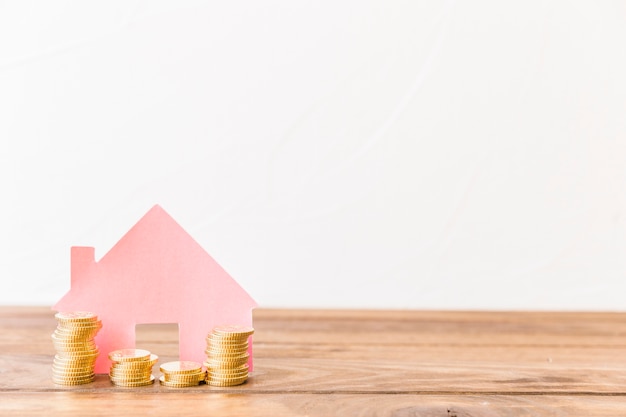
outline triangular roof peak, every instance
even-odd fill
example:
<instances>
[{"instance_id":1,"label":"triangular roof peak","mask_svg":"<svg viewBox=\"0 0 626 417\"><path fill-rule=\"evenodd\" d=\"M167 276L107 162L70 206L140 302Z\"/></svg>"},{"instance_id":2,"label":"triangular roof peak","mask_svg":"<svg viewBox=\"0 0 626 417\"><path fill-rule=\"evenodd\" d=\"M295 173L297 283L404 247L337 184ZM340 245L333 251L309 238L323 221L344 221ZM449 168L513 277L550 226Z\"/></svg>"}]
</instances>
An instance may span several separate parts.
<instances>
[{"instance_id":1,"label":"triangular roof peak","mask_svg":"<svg viewBox=\"0 0 626 417\"><path fill-rule=\"evenodd\" d=\"M187 244L201 247L190 234L168 213L160 206L160 205L156 204L141 217L99 261L105 261L116 253L118 247L122 246L126 247L135 245L144 246L149 246L153 245L158 241L172 245L179 243L181 239L187 240Z\"/></svg>"}]
</instances>

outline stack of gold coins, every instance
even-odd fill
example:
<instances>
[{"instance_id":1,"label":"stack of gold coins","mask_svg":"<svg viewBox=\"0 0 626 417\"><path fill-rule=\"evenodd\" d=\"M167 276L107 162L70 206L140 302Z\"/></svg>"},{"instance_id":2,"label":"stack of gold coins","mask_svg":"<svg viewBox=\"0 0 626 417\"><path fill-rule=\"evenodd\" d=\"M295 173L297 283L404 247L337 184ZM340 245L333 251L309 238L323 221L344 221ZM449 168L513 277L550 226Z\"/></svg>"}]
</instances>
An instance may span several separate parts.
<instances>
[{"instance_id":1,"label":"stack of gold coins","mask_svg":"<svg viewBox=\"0 0 626 417\"><path fill-rule=\"evenodd\" d=\"M58 326L52 336L53 344L57 352L53 362L53 383L67 385L77 385L93 382L95 377L94 366L99 352L93 339L102 326L101 322L95 314L90 312L60 312L54 315L58 322Z\"/></svg>"},{"instance_id":2,"label":"stack of gold coins","mask_svg":"<svg viewBox=\"0 0 626 417\"><path fill-rule=\"evenodd\" d=\"M161 385L178 388L185 387L196 386L205 380L206 374L202 369L202 365L198 363L189 361L176 361L162 364L160 370L163 374L159 380Z\"/></svg>"},{"instance_id":3,"label":"stack of gold coins","mask_svg":"<svg viewBox=\"0 0 626 417\"><path fill-rule=\"evenodd\" d=\"M128 387L136 387L149 385L154 383L155 378L152 374L152 368L159 358L148 350L138 349L121 349L109 353L109 358L112 362L109 375L112 383L117 386Z\"/></svg>"},{"instance_id":4,"label":"stack of gold coins","mask_svg":"<svg viewBox=\"0 0 626 417\"><path fill-rule=\"evenodd\" d=\"M204 363L207 369L207 376L206 383L212 386L232 386L244 383L248 377L248 361L249 357L248 348L248 339L254 332L253 327L232 325L230 326L216 326L207 337L207 348L205 352L207 357Z\"/></svg>"}]
</instances>

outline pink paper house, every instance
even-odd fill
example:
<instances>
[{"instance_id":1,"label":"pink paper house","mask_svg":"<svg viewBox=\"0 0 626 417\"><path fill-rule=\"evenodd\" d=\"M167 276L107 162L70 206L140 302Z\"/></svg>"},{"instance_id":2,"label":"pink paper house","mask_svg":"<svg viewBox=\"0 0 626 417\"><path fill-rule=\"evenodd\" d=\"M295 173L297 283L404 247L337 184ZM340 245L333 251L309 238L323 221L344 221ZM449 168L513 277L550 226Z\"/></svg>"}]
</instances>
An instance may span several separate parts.
<instances>
[{"instance_id":1,"label":"pink paper house","mask_svg":"<svg viewBox=\"0 0 626 417\"><path fill-rule=\"evenodd\" d=\"M135 328L136 324L161 323L179 323L179 352L181 360L191 360L202 363L205 358L206 336L214 326L222 324L238 324L252 326L252 310L257 304L201 246L171 217L157 204L133 226L109 252L96 262L94 247L71 247L71 289L52 309L59 311L92 311L98 315L103 325L95 340L100 352L95 369L96 373L108 373L110 364L107 353L117 349L135 347Z\"/></svg>"}]
</instances>

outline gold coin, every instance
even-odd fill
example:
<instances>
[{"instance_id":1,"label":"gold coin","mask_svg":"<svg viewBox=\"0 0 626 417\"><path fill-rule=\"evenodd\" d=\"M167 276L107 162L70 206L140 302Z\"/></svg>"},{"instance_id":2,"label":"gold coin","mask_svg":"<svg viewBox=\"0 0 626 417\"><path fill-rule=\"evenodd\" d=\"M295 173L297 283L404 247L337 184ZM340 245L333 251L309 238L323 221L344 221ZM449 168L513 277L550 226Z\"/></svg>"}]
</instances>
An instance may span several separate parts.
<instances>
[{"instance_id":1,"label":"gold coin","mask_svg":"<svg viewBox=\"0 0 626 417\"><path fill-rule=\"evenodd\" d=\"M96 352L84 353L81 355L67 355L63 353L57 352L55 355L54 360L61 362L87 362L96 360L99 352L95 351Z\"/></svg>"},{"instance_id":2,"label":"gold coin","mask_svg":"<svg viewBox=\"0 0 626 417\"><path fill-rule=\"evenodd\" d=\"M239 376L230 378L212 377L207 377L206 381L207 383L212 382L214 386L214 384L221 384L226 385L228 384L237 385L248 379L248 375L243 375Z\"/></svg>"},{"instance_id":3,"label":"gold coin","mask_svg":"<svg viewBox=\"0 0 626 417\"><path fill-rule=\"evenodd\" d=\"M74 334L68 333L62 333L57 330L52 334L56 337L53 339L63 342L70 342L74 343L81 342L95 342L95 337L97 334L97 330L90 331L90 333L78 334L79 333Z\"/></svg>"},{"instance_id":4,"label":"gold coin","mask_svg":"<svg viewBox=\"0 0 626 417\"><path fill-rule=\"evenodd\" d=\"M209 376L218 375L226 377L230 377L230 376L247 374L249 371L247 367L240 367L236 368L207 368L207 373L208 371Z\"/></svg>"},{"instance_id":5,"label":"gold coin","mask_svg":"<svg viewBox=\"0 0 626 417\"><path fill-rule=\"evenodd\" d=\"M224 363L216 362L216 364L221 366L217 366L215 368L219 369L223 369L235 371L239 371L248 370L249 366L247 362L243 363L244 364L237 365L227 364L228 366L223 366L221 365L225 365ZM205 361L207 364L212 365L212 364L209 360ZM214 369L212 368L214 367L210 366L206 369Z\"/></svg>"},{"instance_id":6,"label":"gold coin","mask_svg":"<svg viewBox=\"0 0 626 417\"><path fill-rule=\"evenodd\" d=\"M91 326L89 327L73 328L57 327L54 333L61 337L68 338L80 338L78 337L90 338L94 337L101 328L101 326Z\"/></svg>"},{"instance_id":7,"label":"gold coin","mask_svg":"<svg viewBox=\"0 0 626 417\"><path fill-rule=\"evenodd\" d=\"M72 322L73 321L57 322L57 328L60 329L72 330L76 329L77 330L93 328L98 327L102 327L102 320L95 320L94 321Z\"/></svg>"},{"instance_id":8,"label":"gold coin","mask_svg":"<svg viewBox=\"0 0 626 417\"><path fill-rule=\"evenodd\" d=\"M85 326L87 327L92 326L101 325L102 321L96 317L96 318L88 320L57 320L57 327L64 327L71 328Z\"/></svg>"},{"instance_id":9,"label":"gold coin","mask_svg":"<svg viewBox=\"0 0 626 417\"><path fill-rule=\"evenodd\" d=\"M65 322L68 321L77 322L81 322L97 320L97 316L95 313L82 311L75 312L57 312L54 317L59 321Z\"/></svg>"},{"instance_id":10,"label":"gold coin","mask_svg":"<svg viewBox=\"0 0 626 417\"><path fill-rule=\"evenodd\" d=\"M245 373L235 374L229 374L225 375L219 374L211 374L207 375L207 380L219 381L223 381L236 380L243 378L247 378L249 374L246 371Z\"/></svg>"},{"instance_id":11,"label":"gold coin","mask_svg":"<svg viewBox=\"0 0 626 417\"><path fill-rule=\"evenodd\" d=\"M102 328L102 321L96 321L89 323L58 323L55 330L62 332L83 332L91 330L98 329Z\"/></svg>"},{"instance_id":12,"label":"gold coin","mask_svg":"<svg viewBox=\"0 0 626 417\"><path fill-rule=\"evenodd\" d=\"M217 358L222 359L220 358L231 359L242 359L249 356L248 352L247 350L239 351L219 351L205 350L204 352L207 358Z\"/></svg>"},{"instance_id":13,"label":"gold coin","mask_svg":"<svg viewBox=\"0 0 626 417\"><path fill-rule=\"evenodd\" d=\"M99 355L99 350L91 350L89 351L57 351L57 356L67 359L76 360L95 358Z\"/></svg>"},{"instance_id":14,"label":"gold coin","mask_svg":"<svg viewBox=\"0 0 626 417\"><path fill-rule=\"evenodd\" d=\"M94 371L94 367L92 366L74 367L70 367L60 366L53 364L52 369L53 372L60 373L93 373Z\"/></svg>"},{"instance_id":15,"label":"gold coin","mask_svg":"<svg viewBox=\"0 0 626 417\"><path fill-rule=\"evenodd\" d=\"M165 381L180 383L184 383L197 382L204 380L206 376L205 372L199 372L195 374L174 375L170 375L166 374L162 375L165 377Z\"/></svg>"},{"instance_id":16,"label":"gold coin","mask_svg":"<svg viewBox=\"0 0 626 417\"><path fill-rule=\"evenodd\" d=\"M95 376L93 369L91 369L86 371L80 372L74 372L70 373L68 372L52 371L52 377L54 378L73 379L77 379L90 378L94 376Z\"/></svg>"},{"instance_id":17,"label":"gold coin","mask_svg":"<svg viewBox=\"0 0 626 417\"><path fill-rule=\"evenodd\" d=\"M66 363L55 361L53 361L53 365L52 366L59 370L62 369L93 369L95 364L95 362L80 363Z\"/></svg>"},{"instance_id":18,"label":"gold coin","mask_svg":"<svg viewBox=\"0 0 626 417\"><path fill-rule=\"evenodd\" d=\"M77 351L89 351L93 352L97 350L98 348L97 344L91 343L82 345L75 345L59 343L53 343L56 349L57 348L65 350L70 352Z\"/></svg>"},{"instance_id":19,"label":"gold coin","mask_svg":"<svg viewBox=\"0 0 626 417\"><path fill-rule=\"evenodd\" d=\"M212 341L207 341L206 346L208 347L206 348L227 349L237 349L248 348L249 344L247 340L246 340L235 343L224 343Z\"/></svg>"},{"instance_id":20,"label":"gold coin","mask_svg":"<svg viewBox=\"0 0 626 417\"><path fill-rule=\"evenodd\" d=\"M130 372L116 370L114 369L110 369L109 374L113 376L120 377L135 377L144 376L148 377L152 374L152 370L153 369L149 368L144 370L128 371Z\"/></svg>"},{"instance_id":21,"label":"gold coin","mask_svg":"<svg viewBox=\"0 0 626 417\"><path fill-rule=\"evenodd\" d=\"M165 376L161 376L159 379L160 384L167 387L178 388L188 387L200 385L199 384L200 381L195 381L187 383L173 382L169 381L165 379Z\"/></svg>"},{"instance_id":22,"label":"gold coin","mask_svg":"<svg viewBox=\"0 0 626 417\"><path fill-rule=\"evenodd\" d=\"M148 380L139 382L123 382L111 381L114 385L118 386L127 387L137 387L149 385L153 384L155 380L155 376L150 376L152 377Z\"/></svg>"},{"instance_id":23,"label":"gold coin","mask_svg":"<svg viewBox=\"0 0 626 417\"><path fill-rule=\"evenodd\" d=\"M110 380L115 383L118 384L138 383L150 381L152 376L150 375L151 376L143 377L118 377L110 376Z\"/></svg>"},{"instance_id":24,"label":"gold coin","mask_svg":"<svg viewBox=\"0 0 626 417\"><path fill-rule=\"evenodd\" d=\"M216 356L233 357L242 357L248 355L249 357L248 351L246 350L235 351L235 350L230 351L224 350L218 350L208 349L204 351L208 355L218 357Z\"/></svg>"},{"instance_id":25,"label":"gold coin","mask_svg":"<svg viewBox=\"0 0 626 417\"><path fill-rule=\"evenodd\" d=\"M86 368L66 369L52 368L52 375L63 376L72 376L77 377L86 376L94 374L94 368Z\"/></svg>"},{"instance_id":26,"label":"gold coin","mask_svg":"<svg viewBox=\"0 0 626 417\"><path fill-rule=\"evenodd\" d=\"M166 374L175 374L179 375L186 374L194 374L201 371L202 365L199 363L191 361L174 361L165 363L160 366L160 371Z\"/></svg>"},{"instance_id":27,"label":"gold coin","mask_svg":"<svg viewBox=\"0 0 626 417\"><path fill-rule=\"evenodd\" d=\"M239 357L244 355L248 353L248 349L230 350L207 349L204 352L206 356L217 357L221 356L232 357Z\"/></svg>"},{"instance_id":28,"label":"gold coin","mask_svg":"<svg viewBox=\"0 0 626 417\"><path fill-rule=\"evenodd\" d=\"M62 381L60 380L67 381L76 381L93 380L95 377L95 373L90 373L92 374L78 375L71 375L53 374L52 379Z\"/></svg>"},{"instance_id":29,"label":"gold coin","mask_svg":"<svg viewBox=\"0 0 626 417\"><path fill-rule=\"evenodd\" d=\"M53 362L53 366L59 369L84 369L93 368L95 365L95 361L89 362L63 362L55 360Z\"/></svg>"},{"instance_id":30,"label":"gold coin","mask_svg":"<svg viewBox=\"0 0 626 417\"><path fill-rule=\"evenodd\" d=\"M52 369L52 370L60 373L67 372L71 373L74 372L83 372L87 371L94 372L95 367L94 365L86 366L78 366L72 367L64 366L60 366L53 364Z\"/></svg>"},{"instance_id":31,"label":"gold coin","mask_svg":"<svg viewBox=\"0 0 626 417\"><path fill-rule=\"evenodd\" d=\"M94 339L60 339L56 337L52 337L52 341L55 346L59 346L64 347L62 346L73 347L91 347L96 346Z\"/></svg>"},{"instance_id":32,"label":"gold coin","mask_svg":"<svg viewBox=\"0 0 626 417\"><path fill-rule=\"evenodd\" d=\"M88 326L90 327L71 328L61 327L57 327L54 333L64 338L94 338L99 331L103 326Z\"/></svg>"},{"instance_id":33,"label":"gold coin","mask_svg":"<svg viewBox=\"0 0 626 417\"><path fill-rule=\"evenodd\" d=\"M245 364L240 366L234 367L208 367L207 370L210 373L238 373L247 372L249 371L249 367L247 363Z\"/></svg>"},{"instance_id":34,"label":"gold coin","mask_svg":"<svg viewBox=\"0 0 626 417\"><path fill-rule=\"evenodd\" d=\"M212 360L225 362L244 361L248 359L250 355L246 352L244 353L236 353L232 354L221 352L223 353L211 353L207 355L207 358Z\"/></svg>"},{"instance_id":35,"label":"gold coin","mask_svg":"<svg viewBox=\"0 0 626 417\"><path fill-rule=\"evenodd\" d=\"M211 386L218 387L226 387L240 385L247 381L247 376L246 378L242 378L234 380L219 380L207 379L206 383Z\"/></svg>"},{"instance_id":36,"label":"gold coin","mask_svg":"<svg viewBox=\"0 0 626 417\"><path fill-rule=\"evenodd\" d=\"M79 339L81 338L73 339L61 339L56 337L52 337L52 341L54 346L58 346L63 347L65 346L70 347L94 347L96 346L94 338L88 339Z\"/></svg>"},{"instance_id":37,"label":"gold coin","mask_svg":"<svg viewBox=\"0 0 626 417\"><path fill-rule=\"evenodd\" d=\"M249 362L247 356L246 358L234 360L218 360L211 358L207 358L203 363L204 366L208 368L235 368L243 365Z\"/></svg>"},{"instance_id":38,"label":"gold coin","mask_svg":"<svg viewBox=\"0 0 626 417\"><path fill-rule=\"evenodd\" d=\"M247 342L250 336L246 335L238 336L232 336L226 337L223 335L213 333L209 333L205 339L207 343L233 344L237 344Z\"/></svg>"},{"instance_id":39,"label":"gold coin","mask_svg":"<svg viewBox=\"0 0 626 417\"><path fill-rule=\"evenodd\" d=\"M134 367L126 366L117 366L115 362L111 366L111 370L115 370L118 372L139 372L150 371L152 370L152 366L148 364L147 364L143 366L132 366Z\"/></svg>"},{"instance_id":40,"label":"gold coin","mask_svg":"<svg viewBox=\"0 0 626 417\"><path fill-rule=\"evenodd\" d=\"M87 349L76 348L72 348L62 347L64 348L55 347L57 354L62 356L69 357L91 356L91 354L97 353L97 348Z\"/></svg>"},{"instance_id":41,"label":"gold coin","mask_svg":"<svg viewBox=\"0 0 626 417\"><path fill-rule=\"evenodd\" d=\"M140 377L149 378L152 373L152 370L150 369L138 371L127 372L123 372L113 369L112 368L108 374L112 377L122 378L127 377L133 378L131 377Z\"/></svg>"},{"instance_id":42,"label":"gold coin","mask_svg":"<svg viewBox=\"0 0 626 417\"><path fill-rule=\"evenodd\" d=\"M245 364L248 364L246 360L235 362L228 362L214 361L207 359L203 364L208 370L219 369L232 369L237 368Z\"/></svg>"},{"instance_id":43,"label":"gold coin","mask_svg":"<svg viewBox=\"0 0 626 417\"><path fill-rule=\"evenodd\" d=\"M132 368L122 368L111 366L110 371L119 374L132 374L145 373L152 372L152 367Z\"/></svg>"},{"instance_id":44,"label":"gold coin","mask_svg":"<svg viewBox=\"0 0 626 417\"><path fill-rule=\"evenodd\" d=\"M225 339L207 338L205 339L207 346L216 346L228 348L231 347L240 347L248 344L249 338L247 337L240 339Z\"/></svg>"},{"instance_id":45,"label":"gold coin","mask_svg":"<svg viewBox=\"0 0 626 417\"><path fill-rule=\"evenodd\" d=\"M172 388L183 388L197 386L201 384L199 382L187 383L178 383L166 381L160 381L160 384L167 387Z\"/></svg>"},{"instance_id":46,"label":"gold coin","mask_svg":"<svg viewBox=\"0 0 626 417\"><path fill-rule=\"evenodd\" d=\"M231 369L234 369L239 367L245 364L245 362L243 363L227 364L224 363L206 362L206 360L203 364L206 368L208 372L225 372Z\"/></svg>"},{"instance_id":47,"label":"gold coin","mask_svg":"<svg viewBox=\"0 0 626 417\"><path fill-rule=\"evenodd\" d=\"M53 382L58 385L78 385L90 383L94 382L95 378L80 380L73 380L57 379L53 378Z\"/></svg>"},{"instance_id":48,"label":"gold coin","mask_svg":"<svg viewBox=\"0 0 626 417\"><path fill-rule=\"evenodd\" d=\"M153 374L149 371L141 373L122 373L110 371L108 375L112 378L119 379L149 379L152 375Z\"/></svg>"},{"instance_id":49,"label":"gold coin","mask_svg":"<svg viewBox=\"0 0 626 417\"><path fill-rule=\"evenodd\" d=\"M207 357L205 362L212 364L208 367L227 368L233 368L241 366L249 362L247 357L237 358L230 358L221 356L223 357Z\"/></svg>"},{"instance_id":50,"label":"gold coin","mask_svg":"<svg viewBox=\"0 0 626 417\"><path fill-rule=\"evenodd\" d=\"M55 348L58 355L65 357L77 357L92 356L98 352L97 348L86 349L72 348Z\"/></svg>"},{"instance_id":51,"label":"gold coin","mask_svg":"<svg viewBox=\"0 0 626 417\"><path fill-rule=\"evenodd\" d=\"M151 368L155 365L158 360L158 356L154 354L150 354L149 360L139 361L113 362L111 366L121 370L129 369L136 369Z\"/></svg>"},{"instance_id":52,"label":"gold coin","mask_svg":"<svg viewBox=\"0 0 626 417\"><path fill-rule=\"evenodd\" d=\"M120 371L113 369L112 368L109 372L110 377L111 376L120 377L136 377L143 376L148 377L152 374L152 370L150 369L138 371L126 372Z\"/></svg>"},{"instance_id":53,"label":"gold coin","mask_svg":"<svg viewBox=\"0 0 626 417\"><path fill-rule=\"evenodd\" d=\"M170 386L174 385L187 386L196 386L205 381L204 377L203 379L183 380L169 380L165 379L162 384L168 385Z\"/></svg>"},{"instance_id":54,"label":"gold coin","mask_svg":"<svg viewBox=\"0 0 626 417\"><path fill-rule=\"evenodd\" d=\"M55 346L96 346L94 338L84 339L86 338L73 338L75 339L67 338L60 338L54 335L52 337L52 341Z\"/></svg>"},{"instance_id":55,"label":"gold coin","mask_svg":"<svg viewBox=\"0 0 626 417\"><path fill-rule=\"evenodd\" d=\"M87 376L85 377L75 378L59 376L53 376L52 379L54 383L67 385L78 384L82 384L92 382L95 380L95 376L91 377Z\"/></svg>"},{"instance_id":56,"label":"gold coin","mask_svg":"<svg viewBox=\"0 0 626 417\"><path fill-rule=\"evenodd\" d=\"M250 326L236 325L222 325L214 327L212 333L219 335L223 337L240 337L249 336L254 333L254 329Z\"/></svg>"},{"instance_id":57,"label":"gold coin","mask_svg":"<svg viewBox=\"0 0 626 417\"><path fill-rule=\"evenodd\" d=\"M57 353L54 358L53 362L60 364L81 364L94 363L97 359L97 355L83 356L61 356Z\"/></svg>"},{"instance_id":58,"label":"gold coin","mask_svg":"<svg viewBox=\"0 0 626 417\"><path fill-rule=\"evenodd\" d=\"M76 381L67 381L57 380L53 380L53 383L57 385L73 386L78 385L86 384L94 382L94 380Z\"/></svg>"},{"instance_id":59,"label":"gold coin","mask_svg":"<svg viewBox=\"0 0 626 417\"><path fill-rule=\"evenodd\" d=\"M73 332L65 331L57 329L55 329L53 334L52 332L52 339L55 340L66 341L71 338L67 337L73 334ZM85 337L84 340L79 340L77 341L84 342L88 341L89 340Z\"/></svg>"},{"instance_id":60,"label":"gold coin","mask_svg":"<svg viewBox=\"0 0 626 417\"><path fill-rule=\"evenodd\" d=\"M218 333L214 331L208 333L206 337L207 342L208 340L215 341L225 343L237 343L241 341L247 341L250 335L246 333L236 334L238 333Z\"/></svg>"},{"instance_id":61,"label":"gold coin","mask_svg":"<svg viewBox=\"0 0 626 417\"><path fill-rule=\"evenodd\" d=\"M248 348L249 344L247 340L246 340L235 343L224 343L212 341L207 341L207 345L206 343L207 348L224 349L237 349Z\"/></svg>"},{"instance_id":62,"label":"gold coin","mask_svg":"<svg viewBox=\"0 0 626 417\"><path fill-rule=\"evenodd\" d=\"M115 362L128 362L149 361L151 353L149 351L141 349L122 349L113 351L109 353L109 359Z\"/></svg>"},{"instance_id":63,"label":"gold coin","mask_svg":"<svg viewBox=\"0 0 626 417\"><path fill-rule=\"evenodd\" d=\"M151 369L156 361L141 361L139 362L111 362L111 367L120 371L133 371Z\"/></svg>"}]
</instances>

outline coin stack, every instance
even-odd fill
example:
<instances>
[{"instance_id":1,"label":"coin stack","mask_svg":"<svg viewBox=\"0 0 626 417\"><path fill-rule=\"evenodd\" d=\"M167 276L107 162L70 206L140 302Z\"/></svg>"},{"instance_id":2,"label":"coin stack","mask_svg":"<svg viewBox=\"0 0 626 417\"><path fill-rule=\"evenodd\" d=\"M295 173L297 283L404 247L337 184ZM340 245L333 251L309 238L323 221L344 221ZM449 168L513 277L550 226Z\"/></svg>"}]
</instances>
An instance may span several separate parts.
<instances>
[{"instance_id":1,"label":"coin stack","mask_svg":"<svg viewBox=\"0 0 626 417\"><path fill-rule=\"evenodd\" d=\"M152 374L152 368L158 359L158 356L147 350L139 349L121 349L109 353L109 358L112 362L109 375L112 383L117 386L128 387L136 387L149 385L154 383L155 378Z\"/></svg>"},{"instance_id":2,"label":"coin stack","mask_svg":"<svg viewBox=\"0 0 626 417\"><path fill-rule=\"evenodd\" d=\"M216 326L207 337L207 348L205 351L207 357L204 363L207 369L207 376L206 383L212 386L232 386L244 383L248 377L248 339L254 332L253 327L232 325L230 326Z\"/></svg>"},{"instance_id":3,"label":"coin stack","mask_svg":"<svg viewBox=\"0 0 626 417\"><path fill-rule=\"evenodd\" d=\"M179 388L184 387L197 386L201 382L205 382L206 374L202 369L202 365L199 363L188 361L175 361L162 364L160 370L163 374L159 380L163 386Z\"/></svg>"},{"instance_id":4,"label":"coin stack","mask_svg":"<svg viewBox=\"0 0 626 417\"><path fill-rule=\"evenodd\" d=\"M99 352L93 340L102 325L96 314L89 312L58 312L55 316L59 324L52 336L53 344L57 352L53 362L53 383L67 385L77 385L93 382L95 377L94 366Z\"/></svg>"}]
</instances>

